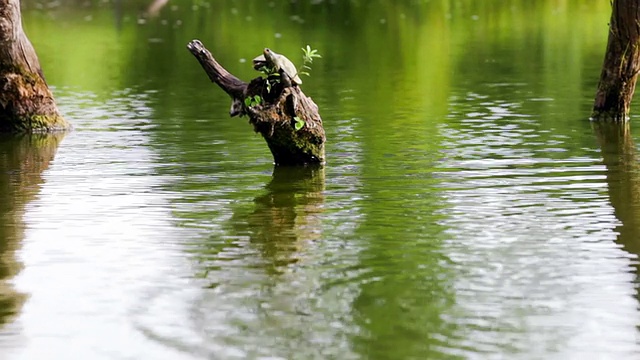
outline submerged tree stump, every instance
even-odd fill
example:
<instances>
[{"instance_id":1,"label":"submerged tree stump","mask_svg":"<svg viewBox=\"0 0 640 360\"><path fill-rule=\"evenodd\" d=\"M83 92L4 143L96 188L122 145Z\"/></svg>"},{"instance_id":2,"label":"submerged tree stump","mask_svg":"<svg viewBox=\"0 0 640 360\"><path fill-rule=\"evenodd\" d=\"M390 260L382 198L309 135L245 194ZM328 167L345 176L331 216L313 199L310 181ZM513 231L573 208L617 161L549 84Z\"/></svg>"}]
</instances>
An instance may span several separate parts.
<instances>
[{"instance_id":1,"label":"submerged tree stump","mask_svg":"<svg viewBox=\"0 0 640 360\"><path fill-rule=\"evenodd\" d=\"M35 50L22 29L20 6L19 0L0 0L0 132L45 132L68 129L70 126L59 113L53 97L44 78Z\"/></svg>"},{"instance_id":2,"label":"submerged tree stump","mask_svg":"<svg viewBox=\"0 0 640 360\"><path fill-rule=\"evenodd\" d=\"M281 84L268 88L266 79L259 77L254 79L248 84L231 74L221 66L199 40L192 40L187 47L200 63L210 79L226 92L232 99L231 115L247 115L255 131L262 135L271 151L276 165L293 165L322 164L325 160L324 146L325 140L325 134L318 108L311 98L307 97L297 85L291 86L285 86ZM304 122L302 128L296 129L296 123ZM261 101L252 101L257 95Z\"/></svg>"},{"instance_id":3,"label":"submerged tree stump","mask_svg":"<svg viewBox=\"0 0 640 360\"><path fill-rule=\"evenodd\" d=\"M628 119L631 101L633 97L638 74L640 70L640 2L636 0L613 0L608 41L605 57L591 118L595 120L600 120L618 122L623 122Z\"/></svg>"}]
</instances>

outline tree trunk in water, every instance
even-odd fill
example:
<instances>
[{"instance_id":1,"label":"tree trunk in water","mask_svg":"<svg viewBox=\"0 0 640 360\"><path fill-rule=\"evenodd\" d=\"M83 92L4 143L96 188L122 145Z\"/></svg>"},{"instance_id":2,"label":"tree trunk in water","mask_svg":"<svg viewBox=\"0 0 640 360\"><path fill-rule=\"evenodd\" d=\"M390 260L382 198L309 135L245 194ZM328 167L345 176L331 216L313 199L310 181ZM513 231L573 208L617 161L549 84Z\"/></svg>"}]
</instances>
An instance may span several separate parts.
<instances>
[{"instance_id":1,"label":"tree trunk in water","mask_svg":"<svg viewBox=\"0 0 640 360\"><path fill-rule=\"evenodd\" d=\"M254 130L262 135L272 153L276 165L295 165L318 164L324 163L325 157L324 151L325 133L317 105L309 98L305 96L298 86L285 86L281 84L272 87L267 91L266 79L259 77L247 84L231 74L220 65L216 61L200 41L194 40L189 43L187 47L200 63L210 79L223 89L232 99L231 115L248 115ZM262 101L250 103L255 96L259 97ZM296 123L304 124L300 129L296 129Z\"/></svg>"},{"instance_id":2,"label":"tree trunk in water","mask_svg":"<svg viewBox=\"0 0 640 360\"><path fill-rule=\"evenodd\" d=\"M68 129L70 126L60 114L42 73L37 56L33 47L23 31L21 21L20 0L0 0L0 132L44 132Z\"/></svg>"},{"instance_id":3,"label":"tree trunk in water","mask_svg":"<svg viewBox=\"0 0 640 360\"><path fill-rule=\"evenodd\" d=\"M614 0L612 6L612 13L607 47L605 57L592 114L592 119L618 122L622 122L627 120L640 66L640 2L636 0Z\"/></svg>"}]
</instances>

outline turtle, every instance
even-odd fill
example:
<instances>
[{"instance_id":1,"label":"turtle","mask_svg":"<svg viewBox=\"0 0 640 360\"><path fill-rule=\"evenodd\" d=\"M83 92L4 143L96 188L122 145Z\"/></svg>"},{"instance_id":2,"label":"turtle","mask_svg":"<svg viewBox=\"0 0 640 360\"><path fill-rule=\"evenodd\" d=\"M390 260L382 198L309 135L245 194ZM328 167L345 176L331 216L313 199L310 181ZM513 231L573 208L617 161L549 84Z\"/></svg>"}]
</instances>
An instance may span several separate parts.
<instances>
[{"instance_id":1,"label":"turtle","mask_svg":"<svg viewBox=\"0 0 640 360\"><path fill-rule=\"evenodd\" d=\"M254 69L259 69L265 66L272 68L276 72L280 73L282 82L287 86L291 86L293 83L297 85L302 84L302 80L299 78L297 70L295 66L288 58L283 55L276 53L268 48L264 48L263 54L253 59Z\"/></svg>"}]
</instances>

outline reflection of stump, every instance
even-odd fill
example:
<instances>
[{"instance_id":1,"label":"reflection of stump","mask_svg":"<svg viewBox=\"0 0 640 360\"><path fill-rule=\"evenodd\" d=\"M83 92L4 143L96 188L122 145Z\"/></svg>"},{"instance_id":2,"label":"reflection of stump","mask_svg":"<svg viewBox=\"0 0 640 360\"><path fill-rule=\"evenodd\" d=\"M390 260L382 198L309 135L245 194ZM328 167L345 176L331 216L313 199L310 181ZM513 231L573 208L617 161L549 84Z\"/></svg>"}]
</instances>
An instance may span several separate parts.
<instances>
[{"instance_id":1,"label":"reflection of stump","mask_svg":"<svg viewBox=\"0 0 640 360\"><path fill-rule=\"evenodd\" d=\"M43 76L35 50L22 30L21 21L20 4L19 0L0 0L0 132L42 132L67 129L71 126L64 120L58 111L56 104Z\"/></svg>"},{"instance_id":2,"label":"reflection of stump","mask_svg":"<svg viewBox=\"0 0 640 360\"><path fill-rule=\"evenodd\" d=\"M625 250L635 254L640 254L640 240L637 236L640 232L640 166L638 162L639 157L630 130L629 123L620 124L600 123L592 123L596 135L601 148L601 152L606 171L609 199L614 209L616 218L624 225L615 230L619 231L618 241L624 246Z\"/></svg>"},{"instance_id":3,"label":"reflection of stump","mask_svg":"<svg viewBox=\"0 0 640 360\"><path fill-rule=\"evenodd\" d=\"M0 326L11 321L19 312L26 298L25 294L18 292L11 283L12 278L16 276L22 268L22 264L18 260L16 253L21 248L25 230L24 216L26 207L38 194L43 181L42 174L48 167L55 154L64 134L44 135L40 134L27 136L9 137L0 136L0 191L0 234Z\"/></svg>"},{"instance_id":4,"label":"reflection of stump","mask_svg":"<svg viewBox=\"0 0 640 360\"><path fill-rule=\"evenodd\" d=\"M277 165L296 165L324 163L325 156L324 151L325 133L317 106L310 98L306 97L298 86L285 87L281 86L275 86L268 91L266 80L260 77L253 80L247 84L231 74L218 64L211 54L199 40L192 40L187 47L198 60L211 80L229 94L233 100L233 113L247 114L255 131L259 133L264 137ZM296 122L304 122L302 128L296 130ZM263 100L251 102L256 96Z\"/></svg>"},{"instance_id":5,"label":"reflection of stump","mask_svg":"<svg viewBox=\"0 0 640 360\"><path fill-rule=\"evenodd\" d=\"M262 254L266 260L273 264L271 271L278 273L283 270L279 268L299 261L300 252L305 245L322 237L322 228L319 214L323 212L325 181L324 167L318 166L307 166L305 167L275 167L271 181L266 185L267 193L254 198L255 208L253 212L246 216L247 229L252 243L260 248Z\"/></svg>"}]
</instances>

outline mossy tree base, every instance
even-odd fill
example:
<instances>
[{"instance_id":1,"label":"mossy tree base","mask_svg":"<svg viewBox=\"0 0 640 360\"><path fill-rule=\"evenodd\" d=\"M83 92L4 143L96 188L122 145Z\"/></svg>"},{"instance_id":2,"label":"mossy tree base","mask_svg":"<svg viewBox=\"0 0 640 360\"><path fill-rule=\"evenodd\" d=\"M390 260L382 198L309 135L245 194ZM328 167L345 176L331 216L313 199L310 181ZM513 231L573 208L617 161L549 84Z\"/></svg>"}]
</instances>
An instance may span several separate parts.
<instances>
[{"instance_id":1,"label":"mossy tree base","mask_svg":"<svg viewBox=\"0 0 640 360\"><path fill-rule=\"evenodd\" d=\"M607 47L603 66L592 113L592 120L600 121L623 122L628 121L630 108L640 67L640 3L636 0L614 0L612 4L612 13Z\"/></svg>"},{"instance_id":2,"label":"mossy tree base","mask_svg":"<svg viewBox=\"0 0 640 360\"><path fill-rule=\"evenodd\" d=\"M31 74L4 73L0 72L0 132L25 133L47 132L64 130L70 127L67 121L59 114L55 103L50 91L42 78Z\"/></svg>"},{"instance_id":3,"label":"mossy tree base","mask_svg":"<svg viewBox=\"0 0 640 360\"><path fill-rule=\"evenodd\" d=\"M324 150L325 134L316 104L302 93L299 87L288 87L276 86L267 91L266 79L260 77L252 80L247 89L245 96L252 97L258 95L263 99L263 103L252 106L243 106L243 112L249 115L249 121L253 126L255 131L262 135L273 155L276 164L289 165L323 163L325 157ZM301 128L296 129L296 122L301 122Z\"/></svg>"},{"instance_id":4,"label":"mossy tree base","mask_svg":"<svg viewBox=\"0 0 640 360\"><path fill-rule=\"evenodd\" d=\"M43 76L35 50L22 30L19 0L0 0L0 132L22 133L27 132L48 132L69 129L70 125L61 115L58 110L53 97Z\"/></svg>"},{"instance_id":5,"label":"mossy tree base","mask_svg":"<svg viewBox=\"0 0 640 360\"><path fill-rule=\"evenodd\" d=\"M191 53L196 57L211 80L223 89L233 99L232 114L247 115L255 131L261 134L267 143L277 165L292 165L323 164L325 160L324 144L325 140L325 134L318 108L316 104L302 92L298 86L292 86L286 87L281 84L268 88L265 78L259 77L248 83L243 82L231 74L218 64L211 54L199 40L193 40L187 46ZM258 102L245 100L254 99L256 95L262 100Z\"/></svg>"}]
</instances>

